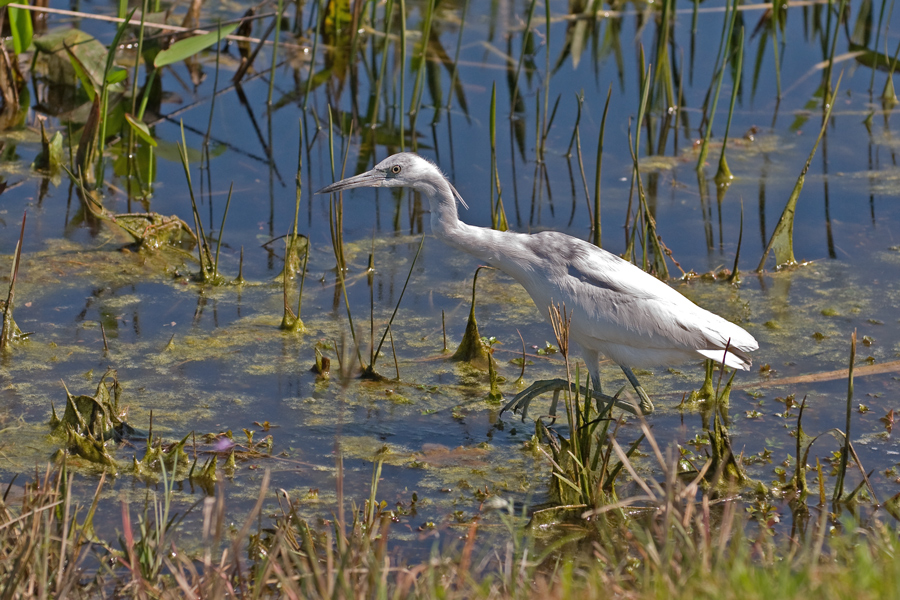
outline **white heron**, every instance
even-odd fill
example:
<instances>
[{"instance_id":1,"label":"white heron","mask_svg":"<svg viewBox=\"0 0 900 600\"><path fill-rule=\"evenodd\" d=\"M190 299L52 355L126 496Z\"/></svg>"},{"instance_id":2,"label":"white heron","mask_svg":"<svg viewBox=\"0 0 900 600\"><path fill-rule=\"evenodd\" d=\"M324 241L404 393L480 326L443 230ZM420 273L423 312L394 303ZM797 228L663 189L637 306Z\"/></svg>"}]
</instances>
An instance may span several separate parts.
<instances>
[{"instance_id":1,"label":"white heron","mask_svg":"<svg viewBox=\"0 0 900 600\"><path fill-rule=\"evenodd\" d=\"M371 170L324 187L315 193L331 193L359 187L409 187L428 197L432 232L438 239L503 271L523 286L539 309L546 317L550 306L564 304L571 316L569 339L577 344L585 361L595 388L594 397L637 413L633 404L600 393L599 361L601 353L620 366L640 398L640 412L648 414L654 407L630 368L674 364L703 357L739 369L748 370L752 362L747 353L758 348L757 340L744 329L698 306L662 281L608 251L563 233L548 231L532 234L499 231L467 224L459 220L456 201L468 208L461 196L435 164L413 153L397 153L382 161ZM564 389L568 385L563 379L535 383L503 408L524 411L534 396L545 391Z\"/></svg>"}]
</instances>

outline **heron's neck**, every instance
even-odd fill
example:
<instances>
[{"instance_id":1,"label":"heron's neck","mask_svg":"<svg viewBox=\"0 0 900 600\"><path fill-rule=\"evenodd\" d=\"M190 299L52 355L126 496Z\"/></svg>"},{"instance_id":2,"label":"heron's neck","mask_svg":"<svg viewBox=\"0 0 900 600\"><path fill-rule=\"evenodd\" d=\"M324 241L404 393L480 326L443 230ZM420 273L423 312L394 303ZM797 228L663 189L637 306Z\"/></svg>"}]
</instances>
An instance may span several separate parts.
<instances>
[{"instance_id":1,"label":"heron's neck","mask_svg":"<svg viewBox=\"0 0 900 600\"><path fill-rule=\"evenodd\" d=\"M436 237L446 243L478 258L485 262L508 272L505 257L506 238L516 234L468 225L459 219L456 201L447 182L443 182L433 194L428 190L423 190L428 198L430 205L432 231Z\"/></svg>"}]
</instances>

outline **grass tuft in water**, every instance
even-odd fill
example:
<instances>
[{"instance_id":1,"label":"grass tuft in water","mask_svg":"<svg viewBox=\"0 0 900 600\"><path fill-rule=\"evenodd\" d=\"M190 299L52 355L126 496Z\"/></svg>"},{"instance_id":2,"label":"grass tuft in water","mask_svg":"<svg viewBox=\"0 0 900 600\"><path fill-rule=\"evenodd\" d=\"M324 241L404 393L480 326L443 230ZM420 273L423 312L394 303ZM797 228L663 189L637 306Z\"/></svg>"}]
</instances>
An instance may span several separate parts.
<instances>
[{"instance_id":1,"label":"grass tuft in water","mask_svg":"<svg viewBox=\"0 0 900 600\"><path fill-rule=\"evenodd\" d=\"M710 359L704 360L704 380L699 389L693 390L682 398L680 406L690 405L715 399L714 375L715 369L715 362Z\"/></svg>"},{"instance_id":2,"label":"grass tuft in water","mask_svg":"<svg viewBox=\"0 0 900 600\"><path fill-rule=\"evenodd\" d=\"M6 300L3 306L2 329L0 332L0 354L8 352L12 343L25 338L28 334L23 334L15 322L13 317L15 294L15 287L21 262L21 255L24 238L24 233L27 213L23 213L23 217L20 231L20 235L15 248L13 261L11 266L10 281Z\"/></svg>"},{"instance_id":3,"label":"grass tuft in water","mask_svg":"<svg viewBox=\"0 0 900 600\"><path fill-rule=\"evenodd\" d=\"M741 199L740 206L740 211L739 232L732 271L727 280L731 284L740 284L739 264L740 254L742 244L743 234L744 215L743 210L743 202Z\"/></svg>"},{"instance_id":4,"label":"grass tuft in water","mask_svg":"<svg viewBox=\"0 0 900 600\"><path fill-rule=\"evenodd\" d=\"M372 379L382 379L384 378L375 371L375 364L379 356L384 343L390 332L412 274L424 244L425 237L424 233L411 263L410 268L396 304L382 336L377 346L374 346L374 335L372 340L373 346L373 350L370 357L370 362L363 371L362 377ZM397 368L397 377L399 380L399 368L396 364L396 354L394 354L395 364ZM391 342L393 348L393 339L391 333ZM372 330L374 333L374 318Z\"/></svg>"},{"instance_id":5,"label":"grass tuft in water","mask_svg":"<svg viewBox=\"0 0 900 600\"><path fill-rule=\"evenodd\" d=\"M832 111L833 103L829 103L827 107L819 134L793 189L780 218L764 251L756 270L758 273L763 271L770 251L774 251L776 264L776 269L797 264L793 248L793 228L796 206L805 181L805 178L817 148L825 133ZM836 97L840 88L841 77L839 77L834 94Z\"/></svg>"},{"instance_id":6,"label":"grass tuft in water","mask_svg":"<svg viewBox=\"0 0 900 600\"><path fill-rule=\"evenodd\" d=\"M723 139L721 152L717 172L714 179L717 185L721 188L726 187L731 184L734 177L727 163L726 156L726 150L729 137L729 133L735 106L736 99L740 90L743 59L744 35L744 29L742 26L740 31L737 60L735 65L736 73L735 71L734 83L725 132Z\"/></svg>"},{"instance_id":7,"label":"grass tuft in water","mask_svg":"<svg viewBox=\"0 0 900 600\"><path fill-rule=\"evenodd\" d=\"M488 351L484 346L482 339L479 333L475 315L476 293L476 288L477 278L481 270L485 268L491 268L482 266L476 269L472 285L472 299L465 332L459 345L450 359L457 361L473 363L477 366L484 367L490 359L490 355Z\"/></svg>"},{"instance_id":8,"label":"grass tuft in water","mask_svg":"<svg viewBox=\"0 0 900 600\"><path fill-rule=\"evenodd\" d=\"M63 440L64 450L57 452L57 461L66 455L75 456L97 465L114 474L118 471L118 466L109 448L134 433L134 429L124 421L124 414L119 405L121 386L113 369L108 369L99 382L94 396L83 395L73 396L64 385L66 393L66 406L62 417L58 416L52 404L49 425L52 435Z\"/></svg>"},{"instance_id":9,"label":"grass tuft in water","mask_svg":"<svg viewBox=\"0 0 900 600\"><path fill-rule=\"evenodd\" d=\"M723 365L717 387L708 411L704 411L704 427L709 438L711 451L710 462L710 472L714 474L713 487L717 487L721 490L754 487L763 495L767 492L762 483L751 479L746 473L740 456L735 453L731 442L731 438L726 425L728 421L727 410L731 388L736 371L732 372L724 388L720 386L725 369Z\"/></svg>"},{"instance_id":10,"label":"grass tuft in water","mask_svg":"<svg viewBox=\"0 0 900 600\"><path fill-rule=\"evenodd\" d=\"M626 248L625 256L643 269L662 279L667 279L669 275L666 259L667 255L676 267L684 273L679 264L674 258L670 250L666 247L658 233L655 219L648 205L640 171L639 155L640 147L640 124L646 115L651 79L651 66L644 71L641 99L637 116L637 133L633 138L630 125L628 134L629 146L633 166L632 177L637 189L638 199L638 216L632 230L631 237ZM642 255L639 263L635 256L635 242L636 232L640 227L641 233Z\"/></svg>"},{"instance_id":11,"label":"grass tuft in water","mask_svg":"<svg viewBox=\"0 0 900 600\"><path fill-rule=\"evenodd\" d=\"M724 42L731 39L733 29L737 13L738 0L734 0L730 7L730 13L726 13L726 26L723 30L723 35L720 41L720 50L717 56L716 66L718 67L717 75L714 80L715 88L712 105L707 117L705 134L702 140L697 163L695 169L699 172L703 170L709 149L709 143L712 133L712 128L728 56L728 47ZM713 83L712 81L706 95L708 99ZM707 105L704 101L704 111Z\"/></svg>"},{"instance_id":12,"label":"grass tuft in water","mask_svg":"<svg viewBox=\"0 0 900 600\"><path fill-rule=\"evenodd\" d=\"M538 447L551 464L550 498L558 506L541 512L539 519L542 524L569 519L590 509L596 509L616 502L616 481L628 461L644 439L644 435L639 436L627 451L623 451L614 439L621 421L616 421L616 427L610 432L612 403L594 409L590 390L580 397L581 385L574 386L576 395L572 395L572 372L569 360L569 334L571 319L564 306L551 306L550 318L559 348L565 363L568 387L564 392L569 439L539 419L535 423L537 440L546 440L550 451ZM577 369L574 383L580 384ZM618 457L618 463L612 458L615 451Z\"/></svg>"},{"instance_id":13,"label":"grass tuft in water","mask_svg":"<svg viewBox=\"0 0 900 600\"><path fill-rule=\"evenodd\" d=\"M282 273L283 301L283 317L279 328L285 331L304 332L306 329L300 316L300 309L302 305L302 290L305 279L308 262L310 247L307 239L289 233L285 238L285 258ZM298 308L295 314L289 304L288 294L289 282L289 273L295 273L300 271L300 283L298 295ZM294 245L299 246L301 240L306 242L302 268L298 267L297 250Z\"/></svg>"},{"instance_id":14,"label":"grass tuft in water","mask_svg":"<svg viewBox=\"0 0 900 600\"><path fill-rule=\"evenodd\" d=\"M183 123L181 121L181 144L178 145L180 158L184 171L187 183L198 244L198 257L200 268L199 279L204 283L220 283L220 279L215 272L211 249L203 228L202 223L193 189Z\"/></svg>"},{"instance_id":15,"label":"grass tuft in water","mask_svg":"<svg viewBox=\"0 0 900 600\"><path fill-rule=\"evenodd\" d=\"M490 107L489 132L490 136L491 158L491 191L490 195L492 228L501 231L506 231L509 229L508 222L503 203L496 149L496 83L492 87ZM493 200L496 191L496 202Z\"/></svg>"},{"instance_id":16,"label":"grass tuft in water","mask_svg":"<svg viewBox=\"0 0 900 600\"><path fill-rule=\"evenodd\" d=\"M851 336L851 343L849 363L847 400L846 405L846 418L844 434L844 444L842 450L833 499L834 502L839 502L845 500L844 495L844 485L850 453L850 435L852 411L853 385L853 372L856 355L856 349L857 335L855 329Z\"/></svg>"}]
</instances>

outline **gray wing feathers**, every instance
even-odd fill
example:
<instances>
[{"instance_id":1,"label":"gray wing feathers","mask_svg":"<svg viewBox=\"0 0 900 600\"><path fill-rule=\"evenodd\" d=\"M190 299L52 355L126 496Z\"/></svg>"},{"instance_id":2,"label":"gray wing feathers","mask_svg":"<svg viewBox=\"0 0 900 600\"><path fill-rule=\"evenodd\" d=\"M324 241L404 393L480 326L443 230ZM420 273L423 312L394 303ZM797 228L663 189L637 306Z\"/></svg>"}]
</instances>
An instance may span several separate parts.
<instances>
[{"instance_id":1,"label":"gray wing feathers","mask_svg":"<svg viewBox=\"0 0 900 600\"><path fill-rule=\"evenodd\" d=\"M612 254L580 240L552 232L529 236L540 243L541 252L535 254L546 258L544 273L553 273L559 297L549 300L564 303L573 313L573 325L581 328L583 334L610 343L649 348L692 350L721 362L727 344L730 354L725 364L745 369L751 362L746 352L758 348L756 340L740 327L696 305L665 283Z\"/></svg>"}]
</instances>

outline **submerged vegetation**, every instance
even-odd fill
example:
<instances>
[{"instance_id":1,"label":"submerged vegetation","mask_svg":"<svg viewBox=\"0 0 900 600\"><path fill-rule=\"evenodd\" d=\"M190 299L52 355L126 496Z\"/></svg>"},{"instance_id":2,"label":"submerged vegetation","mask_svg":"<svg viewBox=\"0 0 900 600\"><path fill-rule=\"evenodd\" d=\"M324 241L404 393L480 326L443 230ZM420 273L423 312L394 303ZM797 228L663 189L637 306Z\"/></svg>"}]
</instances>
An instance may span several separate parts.
<instances>
[{"instance_id":1,"label":"submerged vegetation","mask_svg":"<svg viewBox=\"0 0 900 600\"><path fill-rule=\"evenodd\" d=\"M900 255L896 241L897 145L891 130L899 46L891 52L897 16L888 0L755 4L743 2L471 2L339 0L251 5L141 2L110 5L106 15L19 3L0 8L8 33L0 61L0 252L4 267L0 357L0 596L505 598L624 597L634 598L887 597L896 596L900 468L893 432L900 367ZM398 151L416 151L437 161L472 207L464 220L502 230L563 229L617 253L672 284L695 301L749 329L762 342L754 372L742 375L701 362L644 376L658 411L645 419L620 412L634 401L626 385L599 405L572 354L565 306L551 312L553 338L526 294L508 279L428 240L426 201L400 190L379 190L373 201L309 193ZM519 421L499 409L529 382L556 377L569 389Z\"/></svg>"}]
</instances>

